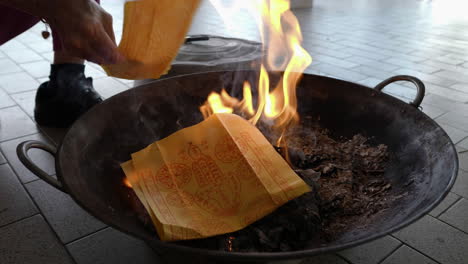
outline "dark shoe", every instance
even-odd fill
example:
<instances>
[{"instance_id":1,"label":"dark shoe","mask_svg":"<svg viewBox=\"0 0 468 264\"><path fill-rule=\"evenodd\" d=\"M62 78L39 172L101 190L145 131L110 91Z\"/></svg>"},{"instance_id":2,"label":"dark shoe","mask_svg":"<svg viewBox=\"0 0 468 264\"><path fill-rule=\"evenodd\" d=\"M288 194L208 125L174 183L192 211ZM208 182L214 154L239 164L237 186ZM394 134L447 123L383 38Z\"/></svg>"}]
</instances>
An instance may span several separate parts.
<instances>
[{"instance_id":1,"label":"dark shoe","mask_svg":"<svg viewBox=\"0 0 468 264\"><path fill-rule=\"evenodd\" d=\"M86 78L84 74L84 65L74 64L60 64L58 65L52 65L50 81L42 83L36 93L34 114L36 122L42 126L65 128L68 127L82 115L95 105L103 101L100 95L93 89L92 78Z\"/></svg>"}]
</instances>

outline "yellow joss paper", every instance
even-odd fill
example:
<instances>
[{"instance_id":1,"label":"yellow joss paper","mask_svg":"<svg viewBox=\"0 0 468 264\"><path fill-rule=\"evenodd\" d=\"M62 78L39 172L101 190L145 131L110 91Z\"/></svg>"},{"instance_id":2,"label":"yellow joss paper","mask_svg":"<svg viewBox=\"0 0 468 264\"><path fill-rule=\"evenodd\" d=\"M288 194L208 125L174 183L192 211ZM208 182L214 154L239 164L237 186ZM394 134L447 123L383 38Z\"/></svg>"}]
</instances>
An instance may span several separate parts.
<instances>
[{"instance_id":1,"label":"yellow joss paper","mask_svg":"<svg viewBox=\"0 0 468 264\"><path fill-rule=\"evenodd\" d=\"M176 56L180 47L184 42L193 17L201 0L136 0L125 3L124 12L124 22L122 38L118 48L122 55L128 59L125 62L113 65L108 65L102 66L108 75L120 78L131 79L141 79L158 78L169 70L171 62Z\"/></svg>"},{"instance_id":2,"label":"yellow joss paper","mask_svg":"<svg viewBox=\"0 0 468 264\"><path fill-rule=\"evenodd\" d=\"M202 238L237 231L267 215L288 201L310 191L309 187L289 166L257 128L239 116L231 114L215 114L197 125L183 129L163 139L132 155L132 160L121 165L136 194L151 216L161 240L170 241Z\"/></svg>"}]
</instances>

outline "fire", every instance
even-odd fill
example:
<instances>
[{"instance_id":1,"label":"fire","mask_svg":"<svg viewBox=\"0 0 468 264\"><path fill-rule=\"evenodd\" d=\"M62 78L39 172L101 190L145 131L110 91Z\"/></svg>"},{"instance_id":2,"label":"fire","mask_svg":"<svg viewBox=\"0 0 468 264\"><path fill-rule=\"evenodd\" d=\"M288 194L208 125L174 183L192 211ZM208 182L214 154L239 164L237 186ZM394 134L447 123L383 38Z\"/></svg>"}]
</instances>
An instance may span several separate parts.
<instances>
[{"instance_id":1,"label":"fire","mask_svg":"<svg viewBox=\"0 0 468 264\"><path fill-rule=\"evenodd\" d=\"M277 130L282 132L278 139L278 146L284 139L284 132L291 126L298 122L296 89L303 72L312 62L312 58L302 46L302 35L300 26L296 16L291 12L289 0L252 0L245 8L256 18L264 47L266 51L265 58L261 66L258 84L258 99L254 107L251 84L246 81L243 87L243 97L242 102L232 97L224 90L220 94L214 92L210 94L207 101L200 109L205 118L214 113L228 113L239 112L248 117L250 122L254 125L263 118L273 121L273 127ZM234 9L241 9L240 0L235 1L231 9L224 8L220 0L210 0L221 14L228 17L233 14ZM270 87L271 83L268 71L284 71L282 78L276 87Z\"/></svg>"},{"instance_id":2,"label":"fire","mask_svg":"<svg viewBox=\"0 0 468 264\"><path fill-rule=\"evenodd\" d=\"M130 182L127 178L124 178L123 182L126 187L131 188L132 188L132 186Z\"/></svg>"}]
</instances>

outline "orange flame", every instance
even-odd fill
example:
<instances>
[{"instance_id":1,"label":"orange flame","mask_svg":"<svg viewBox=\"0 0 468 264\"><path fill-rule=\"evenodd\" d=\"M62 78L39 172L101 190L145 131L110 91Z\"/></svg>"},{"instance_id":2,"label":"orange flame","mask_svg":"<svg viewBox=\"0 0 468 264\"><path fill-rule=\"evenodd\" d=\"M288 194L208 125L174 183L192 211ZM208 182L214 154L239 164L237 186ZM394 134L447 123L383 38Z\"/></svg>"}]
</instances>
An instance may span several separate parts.
<instances>
[{"instance_id":1,"label":"orange flame","mask_svg":"<svg viewBox=\"0 0 468 264\"><path fill-rule=\"evenodd\" d=\"M131 188L132 188L132 186L130 182L127 178L124 178L123 182L126 187Z\"/></svg>"},{"instance_id":2,"label":"orange flame","mask_svg":"<svg viewBox=\"0 0 468 264\"><path fill-rule=\"evenodd\" d=\"M290 0L252 0L246 8L256 17L266 53L258 81L258 98L255 109L252 100L252 93L251 84L246 81L243 88L243 101L231 97L224 89L221 94L215 93L210 94L207 101L200 109L206 118L213 113L231 113L239 111L250 117L249 121L254 125L262 118L273 120L275 128L283 133L277 141L284 141L284 132L291 126L298 122L296 88L304 71L312 62L312 58L302 46L302 35L299 23L297 19L290 9ZM275 71L284 71L281 81L272 89L268 70ZM211 0L215 7L225 13L229 10L228 15L233 13L233 9L222 9L220 0ZM241 5L233 5L233 7L240 8Z\"/></svg>"}]
</instances>

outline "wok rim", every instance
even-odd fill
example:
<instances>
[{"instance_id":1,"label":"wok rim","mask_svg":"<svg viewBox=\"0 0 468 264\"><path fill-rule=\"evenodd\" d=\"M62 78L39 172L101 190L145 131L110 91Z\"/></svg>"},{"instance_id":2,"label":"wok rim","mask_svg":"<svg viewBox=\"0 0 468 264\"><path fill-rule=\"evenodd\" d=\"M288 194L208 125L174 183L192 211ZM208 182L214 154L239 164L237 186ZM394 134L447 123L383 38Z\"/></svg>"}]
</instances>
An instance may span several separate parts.
<instances>
[{"instance_id":1,"label":"wok rim","mask_svg":"<svg viewBox=\"0 0 468 264\"><path fill-rule=\"evenodd\" d=\"M229 258L231 260L260 260L258 261L270 260L300 259L326 253L330 253L364 244L400 230L425 216L433 209L448 195L456 180L459 169L459 160L458 153L452 140L444 129L431 118L415 107L413 109L426 118L430 123L443 131L443 135L448 140L450 149L455 155L455 166L450 176L450 180L438 198L412 217L407 218L399 224L370 236L334 246L327 246L301 250L284 252L232 252L224 251L189 247L162 241L157 238L153 239L149 239L141 236L112 223L108 223L102 214L93 210L76 198L72 190L63 176L63 172L60 165L62 160L63 144L77 125L81 118L68 129L62 141L58 147L55 164L57 178L63 185L66 191L81 208L107 225L135 238L142 240L148 243L153 250L157 247L156 253L168 251L178 251L181 253L187 253L219 259ZM307 75L331 80L335 82L344 82L360 89L368 89L374 91L376 96L382 96L394 101L396 105L401 104L407 105L409 104L391 95L376 90L367 86L353 82L321 75L303 73ZM239 71L210 71L208 72L188 74L176 76L147 83L129 89L106 99L106 102L115 97L118 97L135 89L141 88L154 83L180 78L186 78L193 75L214 74L220 74ZM82 117L93 114L92 109L86 113ZM248 73L249 70L242 70Z\"/></svg>"}]
</instances>

